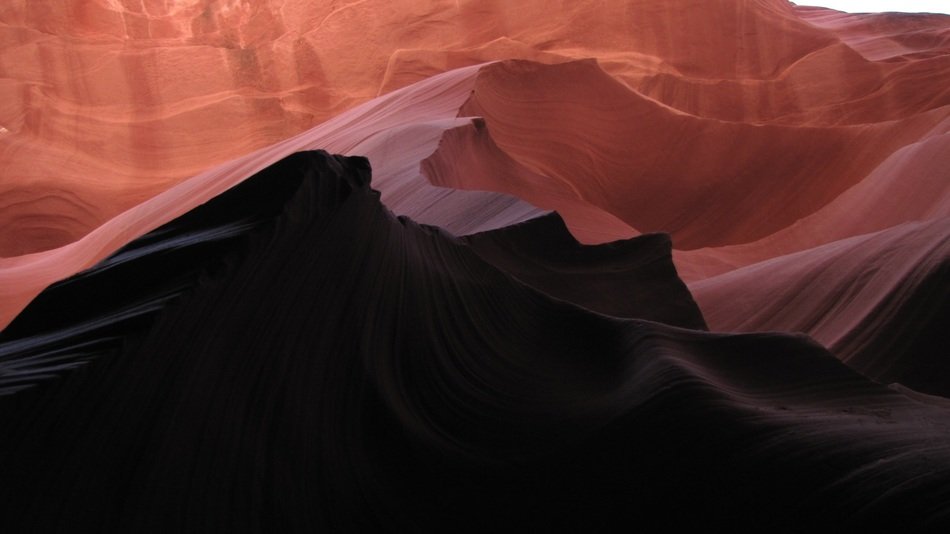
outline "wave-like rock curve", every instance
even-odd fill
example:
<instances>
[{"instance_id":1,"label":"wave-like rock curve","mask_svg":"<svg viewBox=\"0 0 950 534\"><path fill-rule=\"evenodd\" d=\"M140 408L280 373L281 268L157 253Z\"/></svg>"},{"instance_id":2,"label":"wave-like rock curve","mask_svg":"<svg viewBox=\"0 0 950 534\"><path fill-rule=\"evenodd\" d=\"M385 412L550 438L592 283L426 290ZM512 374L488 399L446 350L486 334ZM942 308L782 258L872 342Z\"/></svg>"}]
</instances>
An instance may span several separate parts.
<instances>
[{"instance_id":1,"label":"wave-like rock curve","mask_svg":"<svg viewBox=\"0 0 950 534\"><path fill-rule=\"evenodd\" d=\"M372 189L366 160L309 152L290 157L134 243L97 267L49 289L4 332L3 351L49 347L55 359L38 385L0 398L0 424L9 431L0 443L0 496L6 525L23 530L167 531L461 530L739 524L782 531L821 526L946 526L950 416L944 407L867 381L805 337L781 334L721 335L597 313L537 290L552 287L487 244L515 243L533 224L463 240L388 212ZM112 315L117 303L75 299L113 282L129 288L114 298L145 305ZM687 292L673 291L667 315L696 320ZM632 256L656 257L655 237L631 241ZM62 368L67 358L84 350L96 360L74 369ZM596 248L582 253L585 263L617 251ZM578 244L566 242L561 258L575 254ZM20 370L44 359L30 352ZM660 275L674 289L671 264ZM74 311L55 305L75 301ZM148 285L128 281L151 276Z\"/></svg>"}]
</instances>

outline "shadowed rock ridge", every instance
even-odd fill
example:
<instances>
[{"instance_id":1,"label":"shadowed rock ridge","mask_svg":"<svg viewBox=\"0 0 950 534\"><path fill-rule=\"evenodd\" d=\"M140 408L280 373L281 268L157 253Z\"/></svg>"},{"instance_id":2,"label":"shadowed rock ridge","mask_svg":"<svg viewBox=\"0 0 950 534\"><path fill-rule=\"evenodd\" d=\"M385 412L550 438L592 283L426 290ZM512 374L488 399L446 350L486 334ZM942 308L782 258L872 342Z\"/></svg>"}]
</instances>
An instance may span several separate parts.
<instances>
[{"instance_id":1,"label":"shadowed rock ridge","mask_svg":"<svg viewBox=\"0 0 950 534\"><path fill-rule=\"evenodd\" d=\"M722 335L642 320L633 306L625 319L588 311L618 310L618 301L573 303L542 271L586 283L582 261L565 270L566 257L630 266L634 258L565 244L566 250L515 261L503 253L526 234L558 242L559 222L552 218L463 240L389 213L371 188L367 160L307 152L288 157L211 201L136 241L103 263L47 290L3 332L0 361L19 370L0 398L0 502L10 531L210 532L302 531L408 531L588 530L606 526L746 525L783 531L816 526L908 525L945 527L950 509L950 414L864 379L805 337L780 334ZM616 291L653 299L643 317L699 328L701 319L688 293L670 278L668 297L637 292L637 271L617 279ZM660 237L648 236L618 246L661 262ZM674 275L672 265L644 272L653 287L659 272ZM88 360L73 370L55 367Z\"/></svg>"},{"instance_id":2,"label":"shadowed rock ridge","mask_svg":"<svg viewBox=\"0 0 950 534\"><path fill-rule=\"evenodd\" d=\"M655 234L598 245L581 245L571 234L559 214L551 213L516 225L463 237L462 241L469 245L483 259L521 281L547 294L604 314L625 318L641 318L683 327L703 330L707 329L701 313L685 285L677 276L672 261L672 245L668 234Z\"/></svg>"}]
</instances>

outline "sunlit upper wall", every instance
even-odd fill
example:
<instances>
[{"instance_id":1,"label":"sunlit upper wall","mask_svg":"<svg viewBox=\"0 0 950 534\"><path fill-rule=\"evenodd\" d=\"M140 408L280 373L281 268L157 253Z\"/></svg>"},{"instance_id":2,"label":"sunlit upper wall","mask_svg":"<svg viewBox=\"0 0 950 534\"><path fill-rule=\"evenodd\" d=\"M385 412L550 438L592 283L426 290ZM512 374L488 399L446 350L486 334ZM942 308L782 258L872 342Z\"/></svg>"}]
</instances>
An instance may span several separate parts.
<instances>
[{"instance_id":1,"label":"sunlit upper wall","mask_svg":"<svg viewBox=\"0 0 950 534\"><path fill-rule=\"evenodd\" d=\"M950 0L802 0L794 3L801 5L807 5L820 6L853 13L864 12L879 12L890 11L911 12L950 13Z\"/></svg>"}]
</instances>

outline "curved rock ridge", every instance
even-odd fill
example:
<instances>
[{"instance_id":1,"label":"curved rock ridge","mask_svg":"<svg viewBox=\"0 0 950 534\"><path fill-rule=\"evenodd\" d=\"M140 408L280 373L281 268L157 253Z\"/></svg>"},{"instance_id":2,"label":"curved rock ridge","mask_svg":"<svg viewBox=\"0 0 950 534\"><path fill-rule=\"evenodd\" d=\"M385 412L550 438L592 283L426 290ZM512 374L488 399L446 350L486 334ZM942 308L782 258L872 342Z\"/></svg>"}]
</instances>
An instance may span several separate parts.
<instances>
[{"instance_id":1,"label":"curved rock ridge","mask_svg":"<svg viewBox=\"0 0 950 534\"><path fill-rule=\"evenodd\" d=\"M608 75L639 98L699 119L740 124L816 129L815 136L777 149L780 167L815 159L813 170L834 182L818 198L824 203L859 178L857 169L822 170L849 160L864 168L898 147L864 145L863 134L846 144L816 144L814 150L841 150L832 161L792 150L820 142L825 128L886 129L877 125L944 111L950 103L947 16L848 16L828 10L796 8L784 0L717 0L699 4L693 0L618 0L559 3L555 8L546 0L487 3L476 0L243 1L231 0L157 1L93 0L57 3L10 0L0 10L0 258L51 249L75 241L117 214L215 165L287 139L375 97L452 69L498 60L523 59L549 64L594 57ZM678 145L681 137L718 150L724 131L711 125L674 138L663 151L680 155L692 147ZM752 186L776 168L749 166L740 178L731 174L730 161L713 163L725 165L716 185ZM683 247L706 246L681 228L683 221L666 217L640 229L627 212L623 220L641 230L683 233ZM906 144L915 127L901 128L881 136ZM620 134L651 138L654 124ZM786 217L799 217L811 211L793 202ZM614 139L582 157L615 151ZM666 177L682 180L674 165ZM740 144L770 137L755 135Z\"/></svg>"},{"instance_id":2,"label":"curved rock ridge","mask_svg":"<svg viewBox=\"0 0 950 534\"><path fill-rule=\"evenodd\" d=\"M950 16L846 13L770 0L449 1L97 0L52 3L11 0L0 9L0 422L10 437L0 441L0 503L14 530L458 530L458 517L469 530L591 530L612 525L748 524L777 531L861 527L941 530L947 522L947 325L950 318ZM305 150L365 156L373 167L373 192L366 161Z\"/></svg>"},{"instance_id":3,"label":"curved rock ridge","mask_svg":"<svg viewBox=\"0 0 950 534\"><path fill-rule=\"evenodd\" d=\"M56 249L10 258L0 258L0 327L4 326L34 297L49 284L93 265L132 240L219 194L269 165L294 152L323 146L335 152L363 154L374 161L378 185L385 203L398 213L411 216L425 223L440 225L456 233L477 232L519 222L545 212L511 196L482 191L476 192L433 186L422 174L419 163L437 150L443 134L471 125L472 119L454 117L470 93L478 66L446 73L363 104L316 127L284 141L207 170L176 186L112 218L78 241Z\"/></svg>"},{"instance_id":4,"label":"curved rock ridge","mask_svg":"<svg viewBox=\"0 0 950 534\"><path fill-rule=\"evenodd\" d=\"M341 155L331 159L324 151L293 154L171 221L138 238L96 265L46 289L0 333L0 361L5 362L0 375L0 394L16 392L64 370L73 368L95 355L115 352L122 333L149 326L151 315L182 294L193 290L207 273L222 269L223 259L247 248L249 236L269 231L284 218L290 201L299 195L298 190L319 171L340 174ZM549 295L607 315L651 320L688 328L706 329L704 320L690 293L676 275L669 238L661 235L645 236L607 245L585 246L574 240L558 215L552 214L507 228L479 233L460 241L446 233L444 238L464 244L490 264ZM368 185L369 170L356 166L344 178ZM442 228L431 227L433 232L445 232Z\"/></svg>"},{"instance_id":5,"label":"curved rock ridge","mask_svg":"<svg viewBox=\"0 0 950 534\"><path fill-rule=\"evenodd\" d=\"M532 62L506 61L485 66L476 80L472 96L462 108L461 114L482 116L498 147L534 172L566 184L581 199L608 212L640 231L670 232L679 250L747 243L772 234L813 213L868 176L894 152L906 146L948 132L948 107L906 119L871 125L815 127L730 123L689 116L643 97L610 77L592 60L547 66ZM946 177L946 170L934 169L938 176Z\"/></svg>"},{"instance_id":6,"label":"curved rock ridge","mask_svg":"<svg viewBox=\"0 0 950 534\"><path fill-rule=\"evenodd\" d=\"M718 330L751 332L769 330L806 332L830 349L851 367L880 382L899 382L923 392L950 397L950 366L943 349L947 336L945 329L950 320L950 218L908 223L875 233L854 237L756 264L689 285L713 327Z\"/></svg>"},{"instance_id":7,"label":"curved rock ridge","mask_svg":"<svg viewBox=\"0 0 950 534\"><path fill-rule=\"evenodd\" d=\"M461 239L484 260L532 287L554 297L563 299L593 311L616 317L645 319L692 329L706 330L706 324L689 291L677 275L672 261L670 236L662 234L644 235L636 238L599 245L582 245L571 236L563 220L555 213L504 228L467 236Z\"/></svg>"},{"instance_id":8,"label":"curved rock ridge","mask_svg":"<svg viewBox=\"0 0 950 534\"><path fill-rule=\"evenodd\" d=\"M949 44L946 23L946 15L921 13L907 14L893 12L883 13L866 13L856 14L806 6L795 6L796 13L805 21L812 25L831 32L853 49L871 61L889 61L906 65L913 64L915 59L934 58L945 54Z\"/></svg>"},{"instance_id":9,"label":"curved rock ridge","mask_svg":"<svg viewBox=\"0 0 950 534\"><path fill-rule=\"evenodd\" d=\"M8 431L0 442L0 493L5 525L16 530L181 531L447 530L568 529L741 524L784 531L832 526L854 528L899 524L906 528L945 528L950 520L948 498L950 413L939 402L880 386L855 373L806 337L781 334L724 335L596 313L544 293L538 269L546 261L567 280L583 280L586 262L666 258L662 274L673 301L689 294L675 288L666 245L654 235L589 250L568 239L561 222L552 217L463 239L390 213L371 188L368 160L307 152L293 155L131 244L95 268L49 289L4 332L3 348L51 350L54 379L0 398L0 424ZM506 253L526 235L550 235L551 246L521 258ZM74 370L63 369L67 356L84 351L95 360ZM691 301L679 301L664 312L691 322ZM83 298L110 284L121 286L108 303ZM48 356L31 353L22 370ZM641 283L628 277L618 287Z\"/></svg>"},{"instance_id":10,"label":"curved rock ridge","mask_svg":"<svg viewBox=\"0 0 950 534\"><path fill-rule=\"evenodd\" d=\"M652 227L640 221L653 212L660 220L674 216L689 221L674 239L691 234L720 240L731 231L762 233L793 218L796 210L817 210L763 238L736 245L673 251L678 271L703 295L699 301L710 313L712 329L748 331L771 330L800 331L813 336L863 372L884 382L899 381L931 393L946 391L931 371L940 365L932 347L941 344L939 332L921 342L908 334L882 339L877 324L904 324L913 331L913 314L904 307L841 307L833 293L816 293L812 301L796 300L796 307L779 314L741 313L742 302L758 302L766 310L796 285L778 277L772 284L729 283L718 275L788 254L791 261L812 248L912 221L943 219L950 213L946 159L950 119L940 110L906 120L868 127L825 127L821 139L839 139L841 151L799 152L798 160L821 154L838 166L825 169L818 158L803 165L777 163L772 142L786 134L790 147L817 132L776 125L766 127L717 122L685 115L647 100L612 80L594 62L573 62L550 66L521 62L503 62L449 72L366 103L298 136L212 169L118 216L76 243L46 252L0 261L0 324L5 324L47 285L94 264L122 245L208 199L295 150L325 146L335 151L366 155L374 162L383 201L395 212L463 234L501 227L536 217L546 209L559 211L575 237L594 244L640 234L628 221L633 216L644 230ZM817 194L776 198L772 179L740 189L748 180L736 180L734 192L747 206L735 205L726 212L709 198L725 195L726 189L702 185L716 180L720 170L711 161L745 153L744 163L786 169L784 183L794 191L803 176L828 198L845 185L833 169L867 170L867 175L824 204ZM669 141L632 151L616 141L637 119L654 126L650 141L667 134ZM882 303L903 287L896 282L865 287L863 294L869 303ZM666 146L692 144L711 159L660 157ZM662 178L674 162L690 180L658 180L649 189L651 174ZM698 124L714 133L690 142L679 139L677 132L693 129ZM734 152L730 142L761 137L759 150ZM861 282L844 271L826 271L842 288ZM870 265L888 264L889 257L875 258L872 247L864 251ZM882 145L901 145L891 133L917 140L891 151ZM573 88L583 78L598 100ZM727 142L726 148L703 148L709 137ZM543 101L551 107L542 119L534 116ZM846 154L860 161L873 160L875 164L852 165ZM863 147L840 140L853 138L869 142ZM604 105L620 102L627 106L608 109ZM846 340L879 340L877 346L867 341L842 343ZM666 128L678 120L689 126ZM743 325L742 318L754 316L756 321ZM858 363L873 359L874 367ZM781 320L786 313L798 320Z\"/></svg>"},{"instance_id":11,"label":"curved rock ridge","mask_svg":"<svg viewBox=\"0 0 950 534\"><path fill-rule=\"evenodd\" d=\"M804 332L816 338L857 369L884 382L899 381L931 393L947 394L940 346L946 342L937 325L947 320L942 305L949 285L945 271L950 252L945 246L950 205L950 116L944 107L906 120L871 125L812 128L731 124L684 115L641 98L613 81L593 62L571 62L550 66L511 60L484 66L461 113L483 115L486 123L445 134L438 150L422 163L425 174L435 183L456 187L475 187L507 192L563 214L573 234L588 242L601 242L660 228L672 231L676 266L710 315L712 329L751 332L769 330ZM855 243L863 243L848 258L812 271L804 258L827 258L830 250L847 250ZM891 230L909 240L884 246L855 237ZM897 228L922 224L932 229L927 239L908 235ZM692 250L690 237L716 241ZM868 283L869 273L880 271L887 282ZM614 216L612 220L589 215L600 209ZM638 121L650 125L649 135L642 134ZM649 220L652 213L666 219L660 224ZM602 234L586 231L585 227L601 227ZM731 232L738 244L724 244ZM684 147L685 158L671 147ZM582 87L568 80L586 80Z\"/></svg>"},{"instance_id":12,"label":"curved rock ridge","mask_svg":"<svg viewBox=\"0 0 950 534\"><path fill-rule=\"evenodd\" d=\"M563 218L571 233L584 243L595 244L625 239L640 233L614 215L584 200L571 182L535 172L520 164L497 146L482 118L474 117L468 124L445 131L440 139L437 150L420 162L420 172L433 185L460 190L485 190L501 192L526 200L532 204L556 212Z\"/></svg>"},{"instance_id":13,"label":"curved rock ridge","mask_svg":"<svg viewBox=\"0 0 950 534\"><path fill-rule=\"evenodd\" d=\"M765 238L745 244L677 252L676 260L683 276L690 281L703 279L747 265L856 236L880 231L909 222L945 219L950 217L950 181L944 169L950 168L950 134L946 130L950 125L950 116L941 123L935 132L918 142L904 147L891 154L866 177L814 213Z\"/></svg>"}]
</instances>

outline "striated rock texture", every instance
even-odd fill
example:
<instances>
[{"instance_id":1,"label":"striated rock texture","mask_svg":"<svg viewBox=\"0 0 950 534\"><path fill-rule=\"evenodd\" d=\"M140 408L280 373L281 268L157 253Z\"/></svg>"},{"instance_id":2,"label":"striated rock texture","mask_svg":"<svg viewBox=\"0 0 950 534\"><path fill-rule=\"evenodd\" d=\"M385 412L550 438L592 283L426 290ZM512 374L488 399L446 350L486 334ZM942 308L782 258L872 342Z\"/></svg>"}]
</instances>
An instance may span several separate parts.
<instances>
[{"instance_id":1,"label":"striated rock texture","mask_svg":"<svg viewBox=\"0 0 950 534\"><path fill-rule=\"evenodd\" d=\"M275 531L574 529L745 524L785 531L811 527L946 526L950 480L950 414L942 402L906 396L863 378L806 337L782 334L724 335L663 325L643 318L694 325L699 311L673 273L667 242L649 235L609 249L579 247L553 222L540 222L460 240L438 229L396 217L379 202L366 160L306 151L282 160L233 189L135 241L96 267L50 288L2 334L0 353L18 375L0 380L0 421L8 432L0 442L0 492L5 524L17 531ZM585 270L634 263L655 265L599 281L600 291L580 294L580 306L563 290L555 298L534 288L553 285L538 274L544 268L566 286L591 288ZM505 252L531 236L548 237L542 253L515 258ZM613 308L616 291L630 296L622 319L588 311Z\"/></svg>"},{"instance_id":2,"label":"striated rock texture","mask_svg":"<svg viewBox=\"0 0 950 534\"><path fill-rule=\"evenodd\" d=\"M337 1L285 0L76 0L61 2L12 0L0 9L0 258L51 248L74 241L116 214L206 168L297 134L369 99L445 71L490 60L519 58L548 63L594 57L605 74L566 72L555 76L575 76L567 87L537 88L485 88L477 102L502 146L530 167L568 175L588 186L577 192L640 230L676 231L688 247L738 242L776 230L813 211L859 181L891 153L930 134L947 114L938 111L950 103L947 16L845 16L827 10L794 7L785 0L623 0L551 3L545 0L511 2L386 0ZM683 225L702 226L710 222L702 206L736 202L735 220L715 221L722 238L704 240ZM760 226L740 218L760 202L782 197L773 188L790 188L796 200L774 208L777 217ZM672 180L680 184L666 192L675 203L664 215L639 213L643 199ZM516 147L515 128L536 128L544 124L558 139ZM586 142L558 158L540 148L568 144L574 127ZM556 117L524 124L525 115L553 112ZM644 179L650 194L634 196L630 187ZM659 148L672 160L644 157ZM613 119L599 129L605 112ZM710 187L723 192L708 199Z\"/></svg>"},{"instance_id":3,"label":"striated rock texture","mask_svg":"<svg viewBox=\"0 0 950 534\"><path fill-rule=\"evenodd\" d=\"M0 511L16 531L405 530L591 530L618 521L630 528L680 522L699 528L714 523L794 531L900 523L900 529L946 529L950 295L950 15L845 14L776 0L442 1L12 0L0 5L0 428Z\"/></svg>"}]
</instances>

